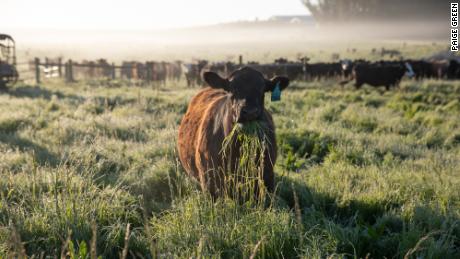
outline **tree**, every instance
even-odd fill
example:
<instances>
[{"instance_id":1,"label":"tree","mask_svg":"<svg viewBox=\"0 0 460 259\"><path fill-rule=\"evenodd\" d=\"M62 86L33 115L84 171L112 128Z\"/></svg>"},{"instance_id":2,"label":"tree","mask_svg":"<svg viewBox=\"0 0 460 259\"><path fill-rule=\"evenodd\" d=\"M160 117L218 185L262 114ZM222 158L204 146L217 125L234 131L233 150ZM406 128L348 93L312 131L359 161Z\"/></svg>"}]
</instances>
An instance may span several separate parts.
<instances>
[{"instance_id":1,"label":"tree","mask_svg":"<svg viewBox=\"0 0 460 259\"><path fill-rule=\"evenodd\" d=\"M447 23L450 16L450 0L301 0L318 22L321 23L368 21L429 21L436 20L441 21L444 19Z\"/></svg>"}]
</instances>

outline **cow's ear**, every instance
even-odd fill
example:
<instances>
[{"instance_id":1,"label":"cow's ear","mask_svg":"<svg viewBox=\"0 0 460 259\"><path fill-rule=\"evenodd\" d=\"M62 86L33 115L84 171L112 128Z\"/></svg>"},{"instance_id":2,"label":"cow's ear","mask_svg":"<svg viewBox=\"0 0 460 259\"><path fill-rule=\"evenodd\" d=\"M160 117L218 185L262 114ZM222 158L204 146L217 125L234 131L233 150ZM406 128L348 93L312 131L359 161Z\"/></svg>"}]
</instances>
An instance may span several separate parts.
<instances>
[{"instance_id":1,"label":"cow's ear","mask_svg":"<svg viewBox=\"0 0 460 259\"><path fill-rule=\"evenodd\" d=\"M265 90L266 92L271 91L273 91L277 85L280 87L280 90L284 90L285 88L289 86L289 78L288 78L284 76L276 76L270 80L266 80L266 86Z\"/></svg>"},{"instance_id":2,"label":"cow's ear","mask_svg":"<svg viewBox=\"0 0 460 259\"><path fill-rule=\"evenodd\" d=\"M202 76L204 81L211 87L217 89L223 89L227 91L230 91L230 84L228 80L221 77L216 73L215 72L207 71L208 72L204 72Z\"/></svg>"}]
</instances>

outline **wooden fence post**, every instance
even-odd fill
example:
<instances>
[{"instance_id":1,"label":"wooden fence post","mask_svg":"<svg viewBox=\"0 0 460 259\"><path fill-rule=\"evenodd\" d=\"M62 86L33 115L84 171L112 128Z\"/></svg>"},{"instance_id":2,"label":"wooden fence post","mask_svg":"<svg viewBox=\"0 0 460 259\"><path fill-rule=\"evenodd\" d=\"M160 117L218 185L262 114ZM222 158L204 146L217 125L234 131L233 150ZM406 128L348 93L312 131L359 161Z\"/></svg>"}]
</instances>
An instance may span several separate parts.
<instances>
[{"instance_id":1,"label":"wooden fence post","mask_svg":"<svg viewBox=\"0 0 460 259\"><path fill-rule=\"evenodd\" d=\"M67 61L65 64L65 81L67 84L69 77L69 66Z\"/></svg>"},{"instance_id":2,"label":"wooden fence post","mask_svg":"<svg viewBox=\"0 0 460 259\"><path fill-rule=\"evenodd\" d=\"M89 76L91 79L95 77L95 63L93 62L89 62Z\"/></svg>"},{"instance_id":3,"label":"wooden fence post","mask_svg":"<svg viewBox=\"0 0 460 259\"><path fill-rule=\"evenodd\" d=\"M147 62L145 63L146 73L145 78L148 83L151 83L149 82L153 81L153 63L149 62Z\"/></svg>"},{"instance_id":4,"label":"wooden fence post","mask_svg":"<svg viewBox=\"0 0 460 259\"><path fill-rule=\"evenodd\" d=\"M239 65L242 66L243 64L243 56L241 55L239 55Z\"/></svg>"},{"instance_id":5,"label":"wooden fence post","mask_svg":"<svg viewBox=\"0 0 460 259\"><path fill-rule=\"evenodd\" d=\"M62 78L62 58L58 58L58 72L59 78Z\"/></svg>"},{"instance_id":6,"label":"wooden fence post","mask_svg":"<svg viewBox=\"0 0 460 259\"><path fill-rule=\"evenodd\" d=\"M40 60L39 58L35 58L35 74L36 84L40 84L41 83L40 76Z\"/></svg>"},{"instance_id":7,"label":"wooden fence post","mask_svg":"<svg viewBox=\"0 0 460 259\"><path fill-rule=\"evenodd\" d=\"M73 67L73 63L71 59L69 61L69 71L70 79L69 77L70 82L74 82Z\"/></svg>"},{"instance_id":8,"label":"wooden fence post","mask_svg":"<svg viewBox=\"0 0 460 259\"><path fill-rule=\"evenodd\" d=\"M66 81L67 83L71 83L74 82L73 73L73 69L72 60L69 60L66 65Z\"/></svg>"},{"instance_id":9,"label":"wooden fence post","mask_svg":"<svg viewBox=\"0 0 460 259\"><path fill-rule=\"evenodd\" d=\"M112 63L112 69L111 73L112 71L111 76L112 80L114 80L116 76L116 70L115 63Z\"/></svg>"},{"instance_id":10,"label":"wooden fence post","mask_svg":"<svg viewBox=\"0 0 460 259\"><path fill-rule=\"evenodd\" d=\"M64 70L65 82L67 82L68 76L68 72L69 74L68 69L68 65L66 62L64 65Z\"/></svg>"}]
</instances>

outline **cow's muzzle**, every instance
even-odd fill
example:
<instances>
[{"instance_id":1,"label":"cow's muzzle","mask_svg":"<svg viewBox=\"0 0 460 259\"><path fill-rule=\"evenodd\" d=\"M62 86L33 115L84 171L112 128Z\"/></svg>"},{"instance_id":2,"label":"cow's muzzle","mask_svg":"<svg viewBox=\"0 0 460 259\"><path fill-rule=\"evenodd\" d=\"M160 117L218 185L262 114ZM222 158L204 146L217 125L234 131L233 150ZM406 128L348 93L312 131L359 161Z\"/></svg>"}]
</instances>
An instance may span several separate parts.
<instances>
[{"instance_id":1,"label":"cow's muzzle","mask_svg":"<svg viewBox=\"0 0 460 259\"><path fill-rule=\"evenodd\" d=\"M261 111L259 108L255 107L243 107L240 112L238 118L237 122L242 123L247 122L255 120L260 119L261 115Z\"/></svg>"}]
</instances>

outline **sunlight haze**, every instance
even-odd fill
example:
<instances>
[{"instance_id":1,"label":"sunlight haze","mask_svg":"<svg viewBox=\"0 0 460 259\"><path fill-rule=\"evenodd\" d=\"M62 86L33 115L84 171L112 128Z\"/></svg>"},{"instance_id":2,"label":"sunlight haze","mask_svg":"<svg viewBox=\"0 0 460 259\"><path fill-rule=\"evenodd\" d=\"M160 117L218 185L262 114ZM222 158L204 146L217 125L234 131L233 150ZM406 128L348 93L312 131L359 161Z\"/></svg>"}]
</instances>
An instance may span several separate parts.
<instances>
[{"instance_id":1,"label":"sunlight haze","mask_svg":"<svg viewBox=\"0 0 460 259\"><path fill-rule=\"evenodd\" d=\"M308 14L308 10L303 6L300 0L249 0L218 1L212 0L175 0L163 1L135 0L128 1L118 0L100 0L96 1L86 0L77 1L49 0L38 1L28 0L3 0L0 21L6 28L13 29L62 29L95 30L105 29L114 30L128 30L161 29L183 27L189 27L244 20L266 19L274 15Z\"/></svg>"}]
</instances>

